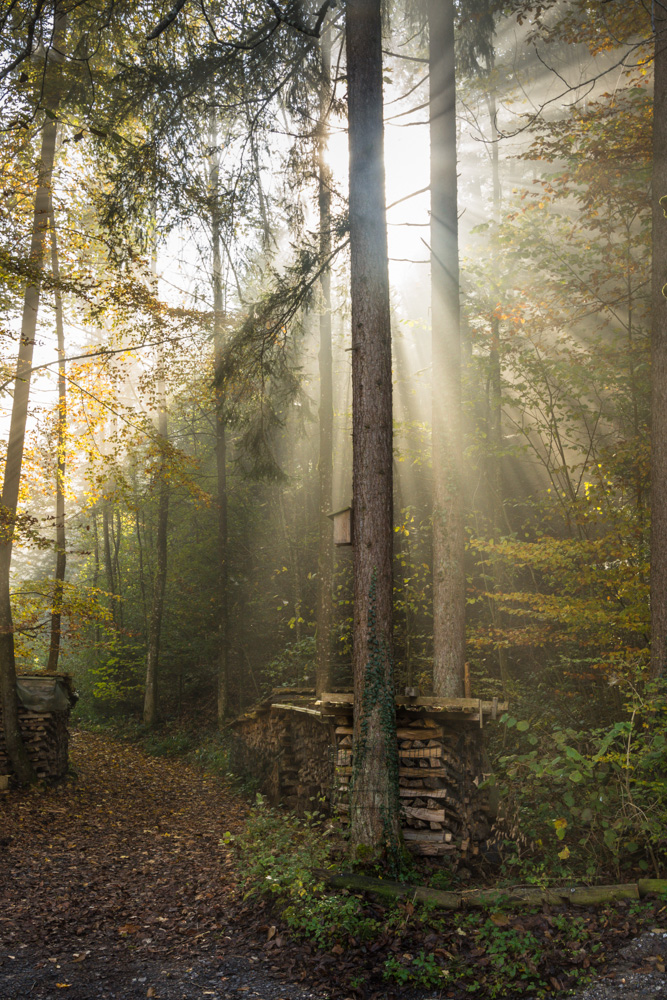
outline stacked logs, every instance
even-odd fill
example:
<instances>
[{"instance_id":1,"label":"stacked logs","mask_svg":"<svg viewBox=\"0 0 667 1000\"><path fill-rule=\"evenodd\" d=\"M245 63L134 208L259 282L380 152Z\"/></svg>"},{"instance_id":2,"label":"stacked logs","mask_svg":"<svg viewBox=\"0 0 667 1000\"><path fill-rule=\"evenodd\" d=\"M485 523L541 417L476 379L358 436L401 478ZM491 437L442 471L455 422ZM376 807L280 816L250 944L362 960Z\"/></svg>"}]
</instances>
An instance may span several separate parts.
<instances>
[{"instance_id":1,"label":"stacked logs","mask_svg":"<svg viewBox=\"0 0 667 1000\"><path fill-rule=\"evenodd\" d=\"M331 742L331 728L328 722L324 722L319 712L300 705L278 703L267 706L260 706L234 721L230 738L230 762L233 772L257 779L263 792L274 805L281 803L298 814L323 809L323 799L330 789L330 774L328 764L328 752Z\"/></svg>"},{"instance_id":2,"label":"stacked logs","mask_svg":"<svg viewBox=\"0 0 667 1000\"><path fill-rule=\"evenodd\" d=\"M482 751L478 728L458 721L444 724L442 718L432 718L427 715L404 712L397 717L399 784L403 837L407 848L414 854L437 856L455 853L461 856L478 853L479 846L489 835L488 808L485 795L478 790L482 774ZM334 803L339 812L348 812L347 793L352 772L352 725L350 717L336 717L334 759Z\"/></svg>"},{"instance_id":3,"label":"stacked logs","mask_svg":"<svg viewBox=\"0 0 667 1000\"><path fill-rule=\"evenodd\" d=\"M32 764L39 778L46 779L55 779L65 776L68 768L68 712L35 712L19 707L19 725L22 737ZM13 772L7 755L1 724L2 715L0 711L0 775L8 775Z\"/></svg>"}]
</instances>

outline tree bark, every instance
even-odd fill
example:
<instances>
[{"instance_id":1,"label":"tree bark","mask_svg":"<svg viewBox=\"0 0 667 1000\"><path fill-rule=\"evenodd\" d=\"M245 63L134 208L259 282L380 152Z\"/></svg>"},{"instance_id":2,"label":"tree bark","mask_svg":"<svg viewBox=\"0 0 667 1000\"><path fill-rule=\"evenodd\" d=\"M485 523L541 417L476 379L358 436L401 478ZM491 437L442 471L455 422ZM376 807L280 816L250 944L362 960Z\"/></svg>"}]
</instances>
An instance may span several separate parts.
<instances>
[{"instance_id":1,"label":"tree bark","mask_svg":"<svg viewBox=\"0 0 667 1000\"><path fill-rule=\"evenodd\" d=\"M102 515L102 523L103 545L105 572L107 579L107 585L111 598L111 612L114 629L118 629L118 606L113 563L111 543L111 523L112 513L109 499L103 502Z\"/></svg>"},{"instance_id":2,"label":"tree bark","mask_svg":"<svg viewBox=\"0 0 667 1000\"><path fill-rule=\"evenodd\" d=\"M144 700L143 721L146 726L153 726L158 720L158 683L160 643L167 570L167 539L169 496L169 488L166 474L167 470L167 461L166 448L168 441L168 428L165 387L162 373L163 369L163 358L158 359L159 370L158 389L159 406L157 426L159 438L159 446L163 449L158 474L158 500L156 542L156 563L152 601L148 624L148 633L145 696Z\"/></svg>"},{"instance_id":3,"label":"tree bark","mask_svg":"<svg viewBox=\"0 0 667 1000\"><path fill-rule=\"evenodd\" d=\"M454 35L454 0L428 0L431 164L431 229L433 401L432 422L433 446L433 614L434 642L433 683L435 694L460 698L464 693L465 645L465 588L462 480L461 367L458 249Z\"/></svg>"},{"instance_id":4,"label":"tree bark","mask_svg":"<svg viewBox=\"0 0 667 1000\"><path fill-rule=\"evenodd\" d=\"M227 451L224 387L221 383L216 386L215 406L216 462L218 517L218 615L217 686L217 717L219 726L225 722L229 713L229 622L228 593L228 516L226 455ZM224 310L222 268L222 244L220 218L218 137L216 114L212 110L210 124L211 144L213 151L211 160L210 181L212 204L211 224L212 230L213 267L214 336L214 363L217 372L221 363L224 344Z\"/></svg>"},{"instance_id":5,"label":"tree bark","mask_svg":"<svg viewBox=\"0 0 667 1000\"><path fill-rule=\"evenodd\" d=\"M653 238L652 289L651 370L651 574L650 585L651 607L651 674L655 678L666 674L667 656L667 296L667 144L667 17L661 5L656 5L654 13L656 31L655 39L653 125L652 234Z\"/></svg>"},{"instance_id":6,"label":"tree bark","mask_svg":"<svg viewBox=\"0 0 667 1000\"><path fill-rule=\"evenodd\" d=\"M10 573L29 399L32 362L40 295L39 273L43 267L48 225L57 128L55 119L47 116L42 129L42 141L33 219L30 258L35 277L26 287L7 451L2 490L2 533L0 537L0 695L2 707L4 736L10 763L19 782L23 784L35 780L35 775L20 734L16 688L16 669L14 645L14 631L10 593ZM66 26L66 15L56 7L52 48L59 56L62 52ZM49 81L48 58L45 65L46 83L44 97L46 107L52 112L57 108L60 97L58 81Z\"/></svg>"},{"instance_id":7,"label":"tree bark","mask_svg":"<svg viewBox=\"0 0 667 1000\"><path fill-rule=\"evenodd\" d=\"M380 0L348 0L346 34L348 90L352 353L353 435L354 578L353 666L354 682L354 764L350 808L351 849L365 848L394 855L399 843L398 770L396 757L392 625L392 551L393 529L392 492L392 395L391 340L384 179L381 26Z\"/></svg>"},{"instance_id":8,"label":"tree bark","mask_svg":"<svg viewBox=\"0 0 667 1000\"><path fill-rule=\"evenodd\" d=\"M333 379L331 301L331 277L328 267L320 279L321 303L319 321L319 372L320 388L319 411L319 524L316 658L316 693L318 697L331 686L331 638L333 614L332 600L333 592L333 536L331 522L327 517L331 510L333 470ZM331 95L331 40L326 28L321 37L321 70L319 139L318 157L320 252L323 258L331 252L331 171L326 160L328 136L328 123Z\"/></svg>"},{"instance_id":9,"label":"tree bark","mask_svg":"<svg viewBox=\"0 0 667 1000\"><path fill-rule=\"evenodd\" d=\"M166 390L164 375L164 347L160 344L157 349L156 370L158 408L157 420L158 446L161 453L159 465L156 475L158 494L156 537L156 555L151 608L148 621L148 630L145 695L144 700L143 723L150 727L157 723L159 711L159 663L161 632L167 571L169 487L167 476L168 458L167 454L168 440L168 424ZM157 285L157 251L154 247L151 263L152 280L155 291Z\"/></svg>"},{"instance_id":10,"label":"tree bark","mask_svg":"<svg viewBox=\"0 0 667 1000\"><path fill-rule=\"evenodd\" d=\"M47 667L47 673L57 673L61 640L62 604L66 565L65 498L64 492L66 464L67 390L62 296L57 284L59 280L59 265L54 210L51 204L50 218L52 241L52 274L56 283L55 294L55 307L58 359L57 461L56 472L56 559L50 633L50 643Z\"/></svg>"}]
</instances>

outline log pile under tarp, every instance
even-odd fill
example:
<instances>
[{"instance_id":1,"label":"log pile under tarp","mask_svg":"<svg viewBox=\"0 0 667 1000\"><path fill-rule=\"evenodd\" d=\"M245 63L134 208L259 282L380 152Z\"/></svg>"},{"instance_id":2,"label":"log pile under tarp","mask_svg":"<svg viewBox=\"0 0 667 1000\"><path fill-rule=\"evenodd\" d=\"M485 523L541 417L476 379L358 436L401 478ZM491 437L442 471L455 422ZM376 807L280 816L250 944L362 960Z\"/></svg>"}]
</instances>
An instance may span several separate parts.
<instances>
[{"instance_id":1,"label":"log pile under tarp","mask_svg":"<svg viewBox=\"0 0 667 1000\"><path fill-rule=\"evenodd\" d=\"M31 762L39 778L46 780L62 778L68 771L68 723L70 711L77 698L71 680L67 675L43 676L25 676L18 678L17 686L19 727ZM2 709L0 705L0 776L11 776L12 770L7 754L2 727Z\"/></svg>"},{"instance_id":2,"label":"log pile under tarp","mask_svg":"<svg viewBox=\"0 0 667 1000\"><path fill-rule=\"evenodd\" d=\"M484 777L483 745L479 733L486 713L494 719L506 706L469 699L453 699L441 705L437 699L397 699L397 742L402 829L405 845L412 853L432 856L476 854L491 832L487 794L479 787ZM348 793L353 772L353 737L351 696L323 695L322 712L335 713L334 782L333 795L335 808L344 815L349 811Z\"/></svg>"}]
</instances>

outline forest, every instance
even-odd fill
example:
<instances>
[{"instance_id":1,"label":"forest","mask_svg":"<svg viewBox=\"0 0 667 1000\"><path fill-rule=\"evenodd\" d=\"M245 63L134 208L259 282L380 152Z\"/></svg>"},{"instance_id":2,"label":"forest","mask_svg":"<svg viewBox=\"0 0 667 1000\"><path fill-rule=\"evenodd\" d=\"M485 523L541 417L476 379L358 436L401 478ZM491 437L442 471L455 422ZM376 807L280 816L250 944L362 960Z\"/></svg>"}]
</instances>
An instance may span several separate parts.
<instances>
[{"instance_id":1,"label":"forest","mask_svg":"<svg viewBox=\"0 0 667 1000\"><path fill-rule=\"evenodd\" d=\"M24 808L41 830L55 789L39 779L22 724L19 678L66 678L79 697L70 723L86 774L104 754L170 758L168 783L182 787L173 761L235 789L219 842L245 865L247 892L274 945L284 933L312 948L353 956L393 920L366 897L330 895L321 872L351 870L444 891L479 886L639 885L649 922L664 923L667 852L667 11L661 2L625 0L173 0L0 0L0 277L1 317L0 750L0 813ZM331 709L345 766L332 772L350 798L333 824L321 799L298 817L253 798L265 763L240 762L236 725L272 699ZM464 859L430 848L417 860L405 850L401 808L426 841L448 842L444 784L408 803L410 754L444 753L442 732L426 746L406 713L418 707L478 714L484 761L472 778L493 806L490 838L466 857L467 833L452 826ZM494 954L478 995L497 997L528 985L539 996L585 982L584 967L524 965L492 936L517 931L501 907L497 921L454 931ZM475 991L450 954L461 942L436 947L411 925L416 940L384 958L383 981L394 987ZM345 995L390 996L373 990L349 972Z\"/></svg>"}]
</instances>

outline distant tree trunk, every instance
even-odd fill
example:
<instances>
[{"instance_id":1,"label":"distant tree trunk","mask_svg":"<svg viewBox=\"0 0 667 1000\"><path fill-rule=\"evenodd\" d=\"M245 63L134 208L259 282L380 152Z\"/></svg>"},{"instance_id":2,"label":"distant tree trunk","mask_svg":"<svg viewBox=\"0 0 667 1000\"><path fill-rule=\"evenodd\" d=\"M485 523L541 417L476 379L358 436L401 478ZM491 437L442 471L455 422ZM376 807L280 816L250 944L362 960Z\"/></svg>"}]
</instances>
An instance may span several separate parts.
<instances>
[{"instance_id":1,"label":"distant tree trunk","mask_svg":"<svg viewBox=\"0 0 667 1000\"><path fill-rule=\"evenodd\" d=\"M94 558L93 585L94 590L97 590L99 579L99 536L97 518L97 512L94 506L92 512L94 546L94 550L93 554ZM95 624L95 638L96 648L99 646L101 635L99 620Z\"/></svg>"},{"instance_id":2,"label":"distant tree trunk","mask_svg":"<svg viewBox=\"0 0 667 1000\"><path fill-rule=\"evenodd\" d=\"M144 700L143 721L146 726L153 726L158 720L158 683L160 643L167 570L167 539L169 496L169 488L166 474L168 461L166 450L168 439L168 428L165 386L163 376L163 359L159 358L158 363L160 374L158 381L158 394L159 404L157 426L162 456L157 474L158 484L158 500L156 538L156 560L152 601L148 622L148 631L145 696Z\"/></svg>"},{"instance_id":3,"label":"distant tree trunk","mask_svg":"<svg viewBox=\"0 0 667 1000\"><path fill-rule=\"evenodd\" d=\"M487 482L489 494L490 526L494 539L499 540L505 526L505 515L502 468L502 449L503 445L502 422L501 326L498 316L493 316L489 357L488 386L488 413L487 442L489 450L488 465L489 474ZM493 90L487 93L487 106L490 120L493 206L494 226L499 226L502 195L500 179L496 98ZM509 680L507 649L501 645L497 651L499 670L504 693ZM503 590L506 583L502 569L496 560L493 570L494 586L496 591ZM490 599L492 625L502 626L504 619L502 612L497 611L495 601ZM492 65L488 63L487 72L491 71Z\"/></svg>"},{"instance_id":4,"label":"distant tree trunk","mask_svg":"<svg viewBox=\"0 0 667 1000\"><path fill-rule=\"evenodd\" d=\"M667 16L662 5L655 5L654 16L656 29L654 70L652 219L653 251L652 277L651 388L651 474L652 478L651 497L651 675L656 678L667 674L667 350L667 201Z\"/></svg>"},{"instance_id":5,"label":"distant tree trunk","mask_svg":"<svg viewBox=\"0 0 667 1000\"><path fill-rule=\"evenodd\" d=\"M113 514L110 502L108 499L103 502L102 517L103 549L105 572L107 579L107 585L111 598L111 612L114 629L118 629L118 610L117 593L115 584L114 563L112 554L111 531L111 521Z\"/></svg>"},{"instance_id":6,"label":"distant tree trunk","mask_svg":"<svg viewBox=\"0 0 667 1000\"><path fill-rule=\"evenodd\" d=\"M124 615L123 604L123 595L122 578L120 562L120 553L122 541L122 522L120 508L117 506L113 512L110 520L111 530L111 535L113 543L113 562L115 573L115 580L118 599L117 608L118 623L120 628L123 629L123 619ZM116 526L114 529L114 517Z\"/></svg>"},{"instance_id":7,"label":"distant tree trunk","mask_svg":"<svg viewBox=\"0 0 667 1000\"><path fill-rule=\"evenodd\" d=\"M16 688L16 672L13 623L10 593L10 572L29 400L31 372L40 294L39 273L43 266L51 200L51 190L56 141L57 124L54 118L47 116L42 127L42 143L35 201L30 252L30 261L36 277L26 287L6 459L1 500L2 532L0 539L0 694L5 742L10 763L19 782L23 784L34 781L35 775L20 734ZM53 41L50 53L61 60L66 26L66 15L57 7L55 11ZM60 96L58 82L50 84L48 58L45 64L46 81L51 85L44 87L44 104L52 112L57 108Z\"/></svg>"},{"instance_id":8,"label":"distant tree trunk","mask_svg":"<svg viewBox=\"0 0 667 1000\"><path fill-rule=\"evenodd\" d=\"M135 493L135 529L137 541L139 568L139 582L142 601L143 621L143 634L146 641L148 636L148 617L145 576L144 563L143 546L138 499Z\"/></svg>"},{"instance_id":9,"label":"distant tree trunk","mask_svg":"<svg viewBox=\"0 0 667 1000\"><path fill-rule=\"evenodd\" d=\"M57 284L59 280L59 265L54 211L52 205L50 215L52 242L52 273L56 283L55 294L55 309L58 359L57 461L56 472L56 562L52 606L50 636L50 644L47 668L48 673L57 673L61 638L62 602L66 563L65 499L64 492L66 464L67 390L62 296Z\"/></svg>"},{"instance_id":10,"label":"distant tree trunk","mask_svg":"<svg viewBox=\"0 0 667 1000\"><path fill-rule=\"evenodd\" d=\"M219 726L223 724L229 713L229 627L228 588L228 515L226 455L227 451L224 387L221 382L216 388L215 411L217 491L218 515L218 615L217 684L217 717ZM222 269L222 247L219 194L219 164L217 122L214 109L211 113L210 129L213 152L211 159L210 182L212 202L211 224L212 228L213 262L214 346L214 364L217 372L221 362L224 345L224 311Z\"/></svg>"},{"instance_id":11,"label":"distant tree trunk","mask_svg":"<svg viewBox=\"0 0 667 1000\"><path fill-rule=\"evenodd\" d=\"M316 692L317 698L331 686L331 638L333 615L333 534L331 522L327 516L331 511L333 470L333 379L331 301L331 277L328 267L320 279L321 303L319 322L320 341L319 348L319 371L320 389L319 412L319 527L316 658ZM331 42L329 33L325 29L321 38L321 71L319 141L318 160L320 251L324 257L331 252L331 171L326 160L331 92Z\"/></svg>"},{"instance_id":12,"label":"distant tree trunk","mask_svg":"<svg viewBox=\"0 0 667 1000\"><path fill-rule=\"evenodd\" d=\"M433 685L435 694L460 698L464 693L465 647L465 589L462 479L461 378L457 197L455 61L454 57L454 0L428 0L431 164L431 223L433 410L432 416L434 493L433 498L433 616L434 640Z\"/></svg>"},{"instance_id":13,"label":"distant tree trunk","mask_svg":"<svg viewBox=\"0 0 667 1000\"><path fill-rule=\"evenodd\" d=\"M392 394L391 341L384 182L381 7L380 0L348 0L346 29L349 141L349 201L350 223L353 426L354 586L353 663L354 685L354 767L350 801L351 845L354 851L362 846L393 854L399 842L398 773L396 752L392 620L392 552L393 530L392 491Z\"/></svg>"}]
</instances>

